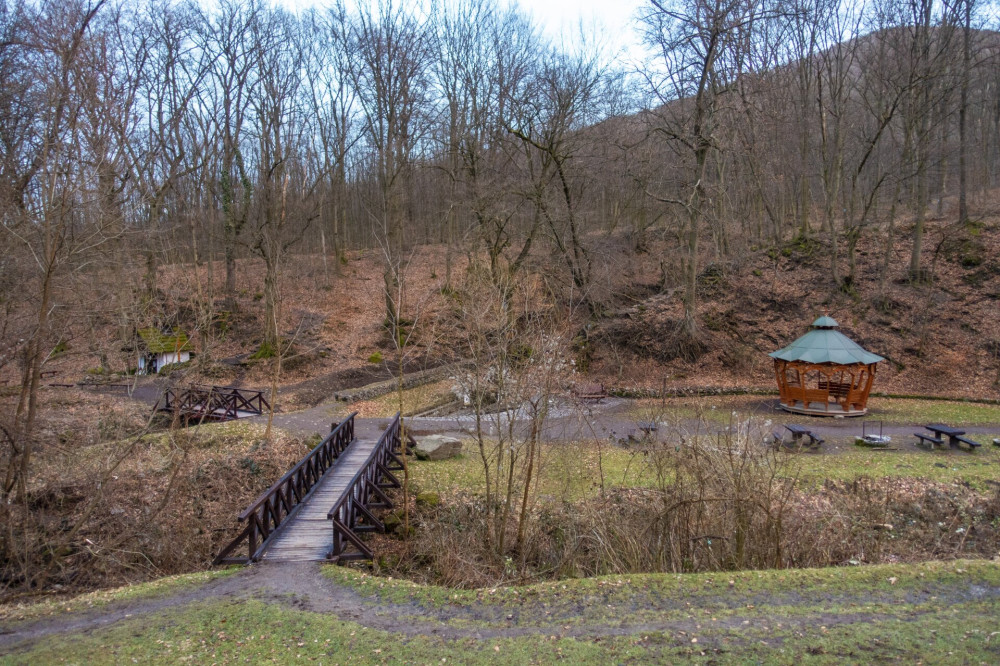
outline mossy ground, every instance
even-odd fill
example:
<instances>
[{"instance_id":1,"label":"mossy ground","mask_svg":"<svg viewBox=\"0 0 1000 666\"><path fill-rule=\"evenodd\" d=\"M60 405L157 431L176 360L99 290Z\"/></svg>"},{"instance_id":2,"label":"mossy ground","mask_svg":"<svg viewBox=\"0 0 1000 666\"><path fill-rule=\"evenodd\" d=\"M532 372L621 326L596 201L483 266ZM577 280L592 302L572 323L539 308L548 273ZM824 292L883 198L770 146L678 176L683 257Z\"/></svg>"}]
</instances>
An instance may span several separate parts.
<instances>
[{"instance_id":1,"label":"mossy ground","mask_svg":"<svg viewBox=\"0 0 1000 666\"><path fill-rule=\"evenodd\" d=\"M231 575L239 571L240 567L230 567L223 569L219 569L165 577L143 583L92 592L70 598L55 598L12 603L0 605L0 619L3 623L35 620L49 616L78 612L84 612L118 602L139 600L166 596L181 590L198 586L217 579Z\"/></svg>"},{"instance_id":2,"label":"mossy ground","mask_svg":"<svg viewBox=\"0 0 1000 666\"><path fill-rule=\"evenodd\" d=\"M767 664L868 662L995 664L1000 656L996 618L1000 612L1000 564L978 560L838 569L671 575L615 576L513 588L461 592L375 578L347 569L326 566L324 575L359 592L358 609L373 609L384 618L376 628L273 598L203 599L172 608L137 614L106 628L76 630L45 637L0 656L1 663L232 663L427 664L670 663Z\"/></svg>"},{"instance_id":3,"label":"mossy ground","mask_svg":"<svg viewBox=\"0 0 1000 666\"><path fill-rule=\"evenodd\" d=\"M827 479L848 481L863 476L878 478L915 478L936 482L967 484L976 490L987 491L1000 480L1000 448L990 446L989 437L972 435L984 444L976 452L969 454L957 451L889 451L855 448L834 455L812 454L788 454L786 473L796 478L801 486L815 486ZM596 496L604 489L619 487L654 487L659 483L655 470L640 449L593 443L571 443L542 445L538 492L542 495L569 501ZM484 482L483 464L473 443L466 441L462 457L432 462L413 461L409 464L411 477L419 489L446 495L481 488Z\"/></svg>"}]
</instances>

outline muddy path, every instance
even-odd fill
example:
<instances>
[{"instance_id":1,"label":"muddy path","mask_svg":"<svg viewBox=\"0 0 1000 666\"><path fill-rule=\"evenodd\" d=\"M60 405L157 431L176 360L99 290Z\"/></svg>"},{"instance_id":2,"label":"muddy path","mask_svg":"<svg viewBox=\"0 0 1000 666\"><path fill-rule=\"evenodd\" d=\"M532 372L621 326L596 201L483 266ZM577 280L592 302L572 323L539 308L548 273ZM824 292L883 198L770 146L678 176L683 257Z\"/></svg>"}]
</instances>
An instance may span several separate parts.
<instances>
[{"instance_id":1,"label":"muddy path","mask_svg":"<svg viewBox=\"0 0 1000 666\"><path fill-rule=\"evenodd\" d=\"M972 577L967 580L934 581L906 589L902 594L859 586L844 590L819 593L806 589L771 593L724 588L692 600L683 595L647 588L640 582L624 596L621 589L588 590L586 594L548 599L521 598L516 600L432 604L411 599L400 602L385 601L376 594L364 594L322 575L320 563L266 563L249 566L230 576L154 598L115 602L97 609L5 624L0 629L0 655L21 651L55 635L92 633L120 622L213 601L238 602L252 600L279 605L406 636L431 636L447 639L480 639L554 635L589 639L659 632L702 634L710 617L714 630L738 630L746 626L778 625L787 629L862 625L890 615L894 604L905 603L907 617L966 602L1000 603L1000 588Z\"/></svg>"}]
</instances>

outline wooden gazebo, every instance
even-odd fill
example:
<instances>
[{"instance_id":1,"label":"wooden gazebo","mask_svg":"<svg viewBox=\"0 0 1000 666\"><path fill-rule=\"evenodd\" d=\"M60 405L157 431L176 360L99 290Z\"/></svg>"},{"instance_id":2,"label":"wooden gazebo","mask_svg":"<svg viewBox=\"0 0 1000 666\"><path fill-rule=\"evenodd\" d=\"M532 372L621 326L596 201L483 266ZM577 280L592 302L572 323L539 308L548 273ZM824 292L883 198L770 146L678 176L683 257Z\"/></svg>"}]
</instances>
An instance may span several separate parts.
<instances>
[{"instance_id":1,"label":"wooden gazebo","mask_svg":"<svg viewBox=\"0 0 1000 666\"><path fill-rule=\"evenodd\" d=\"M878 364L884 358L866 350L837 330L838 323L828 316L821 316L814 322L810 331L784 348L771 353L780 394L781 407L787 411L818 416L860 416L867 413L867 402Z\"/></svg>"}]
</instances>

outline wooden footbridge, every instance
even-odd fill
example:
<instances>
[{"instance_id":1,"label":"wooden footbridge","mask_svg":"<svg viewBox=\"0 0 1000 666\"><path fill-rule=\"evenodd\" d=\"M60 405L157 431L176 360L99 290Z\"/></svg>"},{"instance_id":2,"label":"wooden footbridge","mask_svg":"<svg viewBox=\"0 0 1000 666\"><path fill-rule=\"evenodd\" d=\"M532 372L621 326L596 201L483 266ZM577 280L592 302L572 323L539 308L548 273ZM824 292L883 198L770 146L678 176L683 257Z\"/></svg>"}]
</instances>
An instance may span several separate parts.
<instances>
[{"instance_id":1,"label":"wooden footbridge","mask_svg":"<svg viewBox=\"0 0 1000 666\"><path fill-rule=\"evenodd\" d=\"M210 386L192 386L185 388L169 388L165 391L162 399L157 403L156 410L173 414L181 420L186 422L199 421L226 421L260 415L271 408L262 391L232 387Z\"/></svg>"},{"instance_id":2,"label":"wooden footbridge","mask_svg":"<svg viewBox=\"0 0 1000 666\"><path fill-rule=\"evenodd\" d=\"M239 521L247 524L239 536L223 549L214 564L245 563L262 560L277 561L343 561L355 559L373 559L374 553L360 537L365 532L384 531L384 525L375 514L375 510L393 506L385 490L402 486L394 473L402 469L399 413L381 435L355 437L354 413L336 426L324 440L240 514ZM245 546L245 556L234 554Z\"/></svg>"}]
</instances>

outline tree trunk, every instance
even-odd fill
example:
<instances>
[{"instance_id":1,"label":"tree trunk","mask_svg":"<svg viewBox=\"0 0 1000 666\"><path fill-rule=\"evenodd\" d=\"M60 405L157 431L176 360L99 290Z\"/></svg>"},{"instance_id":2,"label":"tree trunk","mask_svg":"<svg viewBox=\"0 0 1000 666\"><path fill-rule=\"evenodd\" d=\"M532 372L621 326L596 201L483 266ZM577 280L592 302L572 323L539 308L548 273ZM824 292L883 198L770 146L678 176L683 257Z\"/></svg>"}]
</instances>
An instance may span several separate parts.
<instances>
[{"instance_id":1,"label":"tree trunk","mask_svg":"<svg viewBox=\"0 0 1000 666\"><path fill-rule=\"evenodd\" d=\"M965 0L964 9L962 75L961 83L959 113L959 207L958 220L963 225L968 223L967 191L968 187L967 178L967 118L971 55L970 43L971 13L972 0Z\"/></svg>"}]
</instances>

